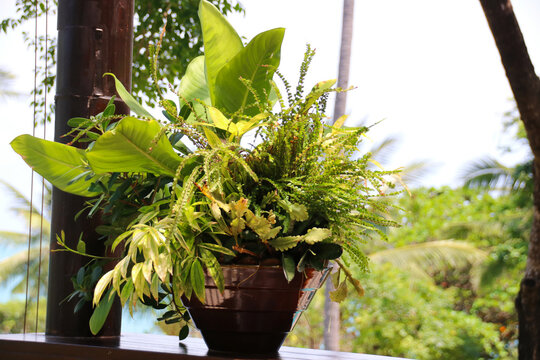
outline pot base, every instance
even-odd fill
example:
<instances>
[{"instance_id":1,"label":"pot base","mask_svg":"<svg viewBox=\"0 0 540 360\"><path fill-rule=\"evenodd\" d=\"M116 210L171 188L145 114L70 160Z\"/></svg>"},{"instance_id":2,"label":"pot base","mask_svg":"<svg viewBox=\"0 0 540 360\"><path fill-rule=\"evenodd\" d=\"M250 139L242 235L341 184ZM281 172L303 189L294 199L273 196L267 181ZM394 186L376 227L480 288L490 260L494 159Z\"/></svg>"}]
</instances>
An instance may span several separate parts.
<instances>
[{"instance_id":1,"label":"pot base","mask_svg":"<svg viewBox=\"0 0 540 360\"><path fill-rule=\"evenodd\" d=\"M288 332L247 333L220 331L204 331L202 334L204 340L210 350L214 352L225 353L237 353L263 355L276 355L288 334Z\"/></svg>"}]
</instances>

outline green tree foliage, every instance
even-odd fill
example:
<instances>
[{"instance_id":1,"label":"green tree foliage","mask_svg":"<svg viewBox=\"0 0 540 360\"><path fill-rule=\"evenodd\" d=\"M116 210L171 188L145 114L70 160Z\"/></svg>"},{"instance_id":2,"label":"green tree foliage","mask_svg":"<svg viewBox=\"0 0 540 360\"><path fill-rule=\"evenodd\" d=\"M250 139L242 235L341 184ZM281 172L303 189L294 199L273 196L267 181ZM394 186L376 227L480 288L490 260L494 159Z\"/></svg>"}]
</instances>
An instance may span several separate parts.
<instances>
[{"instance_id":1,"label":"green tree foliage","mask_svg":"<svg viewBox=\"0 0 540 360\"><path fill-rule=\"evenodd\" d=\"M139 97L153 98L155 91L152 80L153 67L151 63L150 47L156 45L160 37L161 30L167 21L167 36L163 37L161 47L161 63L160 78L166 79L160 84L166 86L170 83L177 86L173 79L180 79L190 61L201 54L202 42L201 28L198 23L197 12L199 0L182 0L178 1L160 0L135 0L133 69L132 79L132 92ZM50 34L47 40L44 35L38 37L37 43L40 60L37 71L41 83L36 91L38 111L43 111L44 105L44 89L51 90L55 82L56 50L56 34ZM48 13L50 17L57 13L58 0L48 1L49 8L47 9L45 0L15 0L16 17L2 19L0 23L0 32L7 33L34 19L36 15L40 19ZM237 0L210 0L225 15L233 11L244 12L241 6ZM24 32L24 41L32 48L35 44L34 35ZM42 63L47 58L47 76L45 76L45 68ZM156 106L149 102L148 106Z\"/></svg>"},{"instance_id":2,"label":"green tree foliage","mask_svg":"<svg viewBox=\"0 0 540 360\"><path fill-rule=\"evenodd\" d=\"M0 184L8 193L12 205L10 209L12 213L21 218L27 223L32 225L30 238L28 234L28 227L19 231L8 231L0 230L0 244L8 248L15 248L16 252L0 259L0 285L13 284L13 292L25 294L27 279L29 282L29 295L36 298L39 285L41 297L46 294L48 270L49 236L50 227L48 210L50 205L50 186L45 187L44 200L45 207L43 215L39 206L39 200L35 199L31 208L29 199L11 185L1 180ZM26 276L28 264L30 267L28 280ZM42 241L41 258L40 262L40 239ZM30 253L28 255L28 244L30 239ZM40 277L38 282L38 272Z\"/></svg>"},{"instance_id":3,"label":"green tree foliage","mask_svg":"<svg viewBox=\"0 0 540 360\"><path fill-rule=\"evenodd\" d=\"M4 303L0 303L0 333L22 333L24 325L24 312L25 304L24 300L12 300ZM27 331L31 332L35 332L36 328L35 326L36 320L36 306L35 303L29 305L27 315L27 321L26 323ZM44 328L46 313L46 305L45 301L40 301L39 306L37 332L43 332Z\"/></svg>"},{"instance_id":4,"label":"green tree foliage","mask_svg":"<svg viewBox=\"0 0 540 360\"><path fill-rule=\"evenodd\" d=\"M476 316L453 309L456 293L451 289L443 289L428 281L414 280L407 274L387 265L374 268L372 274L366 276L363 283L367 294L363 299L352 299L343 309L344 327L346 331L344 343L350 343L350 351L397 356L419 359L472 359L507 358L507 353L504 349L504 343L500 340L496 325L485 323Z\"/></svg>"},{"instance_id":5,"label":"green tree foliage","mask_svg":"<svg viewBox=\"0 0 540 360\"><path fill-rule=\"evenodd\" d=\"M362 282L367 294L361 298L350 298L341 305L342 326L341 341L341 350L346 351L419 359L511 359L504 343L500 338L499 325L484 322L474 314L453 309L458 295L455 289L444 289L436 285L430 280L413 277L389 264L374 266L372 273L362 275ZM319 348L322 340L322 294L318 294L303 317L287 340L286 345Z\"/></svg>"},{"instance_id":6,"label":"green tree foliage","mask_svg":"<svg viewBox=\"0 0 540 360\"><path fill-rule=\"evenodd\" d=\"M135 0L135 6L133 76L133 93L139 96L144 95L151 98L155 97L155 90L150 71L152 69L150 49L151 45L157 44L161 30L164 24L164 13L169 14L166 29L166 36L163 37L161 45L160 68L160 75L176 87L179 85L179 80L186 70L188 64L196 57L200 55L203 44L202 34L197 15L199 0L183 0L179 1L157 0ZM235 0L211 0L224 16L233 11L243 12L241 5ZM154 102L147 105L155 106Z\"/></svg>"},{"instance_id":7,"label":"green tree foliage","mask_svg":"<svg viewBox=\"0 0 540 360\"><path fill-rule=\"evenodd\" d=\"M376 256L398 254L397 258L385 262L374 259L371 264L372 272L361 277L361 282L366 291L363 298L350 297L341 305L342 321L342 350L423 359L510 359L516 357L517 319L513 303L519 288L519 274L523 271L527 252L527 241L532 215L531 204L524 204L518 193L494 194L478 189L454 189L444 187L439 189L425 188L414 190L410 196L404 194L399 203L401 228L391 229L388 243L370 249ZM318 294L288 340L287 345L319 348L322 342L322 294ZM438 245L460 245L465 252L455 264L438 264L436 258L425 262L419 249ZM470 282L474 277L469 265L479 256L483 259L482 284L476 289ZM430 277L420 276L409 267L400 265L400 259L407 258L413 249L421 256L412 257ZM457 254L439 254L445 259L461 255ZM399 249L408 249L400 254Z\"/></svg>"},{"instance_id":8,"label":"green tree foliage","mask_svg":"<svg viewBox=\"0 0 540 360\"><path fill-rule=\"evenodd\" d=\"M452 189L448 187L438 188L426 188L415 190L410 197L402 196L399 206L404 209L401 215L401 228L395 229L392 234L392 244L396 246L436 240L452 239L465 240L482 248L498 245L508 240L508 235L522 235L523 227L532 214L528 205L522 206L512 194L497 196L488 192L476 189Z\"/></svg>"},{"instance_id":9,"label":"green tree foliage","mask_svg":"<svg viewBox=\"0 0 540 360\"><path fill-rule=\"evenodd\" d=\"M496 324L500 330L500 336L509 349L514 349L516 336L517 320L513 303L519 289L519 277L525 266L529 233L532 221L532 199L524 195L524 191L504 192L492 192L480 189L451 189L446 187L439 189L420 189L414 192L410 198L402 197L400 205L405 209L402 221L402 227L394 230L390 237L393 243L404 245L442 239L453 239L464 241L485 251L489 254L479 275L479 288L475 288L472 283L475 274L465 271L432 272L433 278L438 285L444 288L453 288L457 293L453 308L476 316L484 321Z\"/></svg>"}]
</instances>

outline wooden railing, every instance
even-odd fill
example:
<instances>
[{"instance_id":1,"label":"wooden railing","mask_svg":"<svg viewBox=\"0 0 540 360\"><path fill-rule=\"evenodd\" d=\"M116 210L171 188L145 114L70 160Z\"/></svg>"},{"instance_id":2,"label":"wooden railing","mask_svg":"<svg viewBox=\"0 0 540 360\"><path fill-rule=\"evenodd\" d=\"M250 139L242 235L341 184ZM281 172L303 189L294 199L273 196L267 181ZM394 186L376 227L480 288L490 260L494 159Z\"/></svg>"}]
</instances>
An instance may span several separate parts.
<instances>
[{"instance_id":1,"label":"wooden railing","mask_svg":"<svg viewBox=\"0 0 540 360\"><path fill-rule=\"evenodd\" d=\"M283 347L277 356L249 356L237 354L211 354L202 339L190 338L179 342L177 337L173 336L146 334L125 334L118 338L75 338L48 336L41 334L0 334L0 359L19 360L139 360L222 360L241 359L248 360L252 359L285 360L372 360L399 359L383 356L379 356L288 347Z\"/></svg>"}]
</instances>

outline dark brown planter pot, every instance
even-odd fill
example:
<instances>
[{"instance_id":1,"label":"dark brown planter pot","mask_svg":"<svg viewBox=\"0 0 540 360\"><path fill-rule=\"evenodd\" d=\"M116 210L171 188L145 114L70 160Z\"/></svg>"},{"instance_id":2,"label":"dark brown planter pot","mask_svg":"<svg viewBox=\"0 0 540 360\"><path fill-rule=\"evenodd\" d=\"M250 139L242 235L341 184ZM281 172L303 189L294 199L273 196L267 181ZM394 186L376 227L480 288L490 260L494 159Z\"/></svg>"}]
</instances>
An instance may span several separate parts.
<instances>
[{"instance_id":1,"label":"dark brown planter pot","mask_svg":"<svg viewBox=\"0 0 540 360\"><path fill-rule=\"evenodd\" d=\"M329 272L329 268L322 271L308 269L303 273L298 273L289 284L285 278L282 267L244 266L223 266L225 285L224 293L220 292L209 275L206 276L206 303L202 304L194 295L190 300L182 299L196 326L201 332L205 342L211 351L257 354L273 354L277 353L287 335L293 328L301 314L308 306L316 292L324 282Z\"/></svg>"}]
</instances>

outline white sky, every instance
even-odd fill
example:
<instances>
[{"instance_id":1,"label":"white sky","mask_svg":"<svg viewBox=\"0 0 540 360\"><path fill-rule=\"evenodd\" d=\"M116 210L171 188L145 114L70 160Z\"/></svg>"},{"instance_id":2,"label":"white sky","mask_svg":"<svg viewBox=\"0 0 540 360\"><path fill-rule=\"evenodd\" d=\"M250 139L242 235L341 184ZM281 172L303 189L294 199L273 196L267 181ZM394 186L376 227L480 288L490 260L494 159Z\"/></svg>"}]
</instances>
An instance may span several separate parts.
<instances>
[{"instance_id":1,"label":"white sky","mask_svg":"<svg viewBox=\"0 0 540 360\"><path fill-rule=\"evenodd\" d=\"M355 21L350 83L358 88L348 93L347 110L351 122L365 120L371 123L386 119L369 133L374 142L390 135L397 136L402 140L388 167L398 167L417 160L427 160L438 166L422 181L424 185L458 185L460 172L467 162L490 155L499 156L498 146L506 139L502 133L502 114L511 109L511 92L488 26L478 1L474 0L439 1L435 0L357 0L355 6ZM318 81L337 77L341 24L342 0L241 0L246 9L246 16L234 15L230 19L240 35L249 39L261 31L276 27L287 28L283 47L281 70L294 84L307 42L318 50L308 80L308 87ZM1 99L0 157L2 162L0 177L27 193L30 186L30 171L8 144L18 134L31 132L32 112L29 106L29 96L18 99ZM27 94L33 86L33 51L26 49L19 32L0 36L0 67L18 76L12 87ZM533 61L540 69L540 2L536 0L512 0ZM0 192L0 229L20 229L21 225L7 214L10 199ZM13 14L15 0L1 0L0 5L0 19ZM54 31L56 24L52 18L49 31ZM509 163L520 158L506 156ZM34 31L31 24L27 30Z\"/></svg>"}]
</instances>

